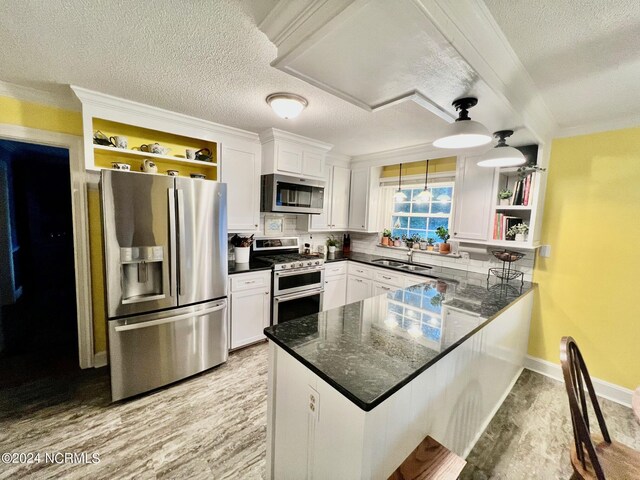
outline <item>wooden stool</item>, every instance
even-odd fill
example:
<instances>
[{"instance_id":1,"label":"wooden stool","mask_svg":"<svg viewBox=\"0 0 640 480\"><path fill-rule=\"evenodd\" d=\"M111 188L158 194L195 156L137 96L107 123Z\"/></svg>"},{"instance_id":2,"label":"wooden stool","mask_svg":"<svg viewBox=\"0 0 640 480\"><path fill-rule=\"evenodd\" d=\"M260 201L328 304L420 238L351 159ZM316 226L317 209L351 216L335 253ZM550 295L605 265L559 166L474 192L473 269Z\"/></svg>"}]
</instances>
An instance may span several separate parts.
<instances>
[{"instance_id":1,"label":"wooden stool","mask_svg":"<svg viewBox=\"0 0 640 480\"><path fill-rule=\"evenodd\" d=\"M467 462L457 455L449 450L431 437L427 436L391 475L388 480L424 480L428 479L439 480L453 480L457 479Z\"/></svg>"},{"instance_id":2,"label":"wooden stool","mask_svg":"<svg viewBox=\"0 0 640 480\"><path fill-rule=\"evenodd\" d=\"M586 365L575 341L570 337L562 337L560 355L564 380L568 396L574 436L574 443L571 447L570 459L577 479L611 480L616 479L640 479L640 452L639 452L611 439L592 384ZM591 433L590 428L587 404L587 400L591 401L601 435Z\"/></svg>"},{"instance_id":3,"label":"wooden stool","mask_svg":"<svg viewBox=\"0 0 640 480\"><path fill-rule=\"evenodd\" d=\"M633 412L640 423L640 387L638 387L633 394L632 403Z\"/></svg>"}]
</instances>

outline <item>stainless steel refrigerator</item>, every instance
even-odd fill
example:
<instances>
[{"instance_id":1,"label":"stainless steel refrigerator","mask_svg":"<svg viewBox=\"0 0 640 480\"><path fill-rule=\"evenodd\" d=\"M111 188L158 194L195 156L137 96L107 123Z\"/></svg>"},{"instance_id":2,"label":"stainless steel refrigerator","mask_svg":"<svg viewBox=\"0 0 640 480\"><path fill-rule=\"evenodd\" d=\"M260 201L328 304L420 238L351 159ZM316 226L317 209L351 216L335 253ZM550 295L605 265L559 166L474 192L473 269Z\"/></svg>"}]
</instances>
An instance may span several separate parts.
<instances>
[{"instance_id":1,"label":"stainless steel refrigerator","mask_svg":"<svg viewBox=\"0 0 640 480\"><path fill-rule=\"evenodd\" d=\"M112 397L114 401L154 389L226 362L228 356L227 293L227 243L226 184L206 180L103 169L100 182L104 241L106 304L108 326Z\"/></svg>"}]
</instances>

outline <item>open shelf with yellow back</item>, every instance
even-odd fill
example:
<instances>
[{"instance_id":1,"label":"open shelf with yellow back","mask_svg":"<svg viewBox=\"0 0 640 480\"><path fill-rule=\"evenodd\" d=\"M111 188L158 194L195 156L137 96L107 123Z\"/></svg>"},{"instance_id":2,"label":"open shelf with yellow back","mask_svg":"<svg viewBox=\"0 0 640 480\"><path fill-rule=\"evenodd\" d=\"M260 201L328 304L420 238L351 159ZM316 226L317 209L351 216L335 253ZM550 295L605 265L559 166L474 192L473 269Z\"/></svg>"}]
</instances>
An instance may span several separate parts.
<instances>
[{"instance_id":1,"label":"open shelf with yellow back","mask_svg":"<svg viewBox=\"0 0 640 480\"><path fill-rule=\"evenodd\" d=\"M92 132L99 131L108 137L115 136L126 136L128 145L126 149L93 144L94 169L98 170L105 168L112 168L113 162L130 164L132 171L141 171L141 166L145 159L150 159L157 165L159 174L166 174L167 170L179 170L179 175L188 177L192 174L204 174L208 180L218 180L218 143L159 131L98 118L92 118ZM212 154L212 162L186 159L186 149L199 149L208 148ZM143 152L139 149L141 145L157 143L171 150L165 155Z\"/></svg>"}]
</instances>

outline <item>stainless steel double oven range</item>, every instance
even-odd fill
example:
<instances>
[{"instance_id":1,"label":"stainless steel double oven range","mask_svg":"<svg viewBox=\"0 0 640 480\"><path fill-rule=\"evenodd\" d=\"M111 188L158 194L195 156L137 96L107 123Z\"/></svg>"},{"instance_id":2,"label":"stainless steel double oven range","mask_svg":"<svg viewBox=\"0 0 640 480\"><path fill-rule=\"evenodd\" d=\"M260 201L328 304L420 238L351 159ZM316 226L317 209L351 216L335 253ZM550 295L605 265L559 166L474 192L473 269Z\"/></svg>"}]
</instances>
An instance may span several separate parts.
<instances>
[{"instance_id":1,"label":"stainless steel double oven range","mask_svg":"<svg viewBox=\"0 0 640 480\"><path fill-rule=\"evenodd\" d=\"M276 324L322 311L324 287L324 259L319 256L299 254L300 245L298 237L291 237L277 238L270 237L256 239L253 249L254 256L273 265L273 272L272 323Z\"/></svg>"}]
</instances>

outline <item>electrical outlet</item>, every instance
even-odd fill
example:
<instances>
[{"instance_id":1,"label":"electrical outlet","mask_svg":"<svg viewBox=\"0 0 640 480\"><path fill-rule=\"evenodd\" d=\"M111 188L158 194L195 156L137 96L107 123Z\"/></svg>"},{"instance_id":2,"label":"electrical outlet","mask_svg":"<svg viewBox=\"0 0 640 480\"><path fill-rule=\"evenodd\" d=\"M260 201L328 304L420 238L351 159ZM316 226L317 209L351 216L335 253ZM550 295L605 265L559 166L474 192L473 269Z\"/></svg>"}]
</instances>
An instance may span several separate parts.
<instances>
[{"instance_id":1,"label":"electrical outlet","mask_svg":"<svg viewBox=\"0 0 640 480\"><path fill-rule=\"evenodd\" d=\"M309 414L317 420L318 416L319 408L319 395L317 391L310 386L308 386L308 398L307 398Z\"/></svg>"},{"instance_id":2,"label":"electrical outlet","mask_svg":"<svg viewBox=\"0 0 640 480\"><path fill-rule=\"evenodd\" d=\"M542 258L543 257L547 258L551 256L551 245L543 245L540 247L539 254Z\"/></svg>"}]
</instances>

